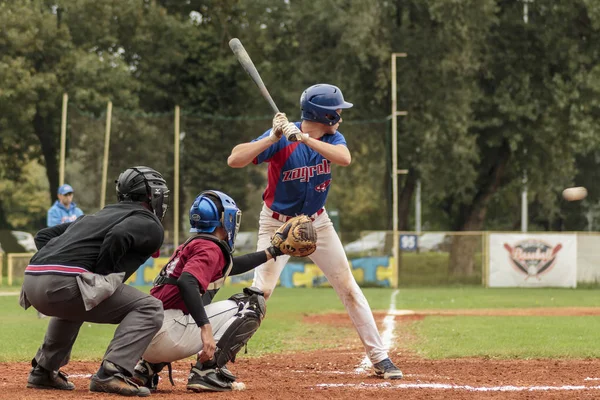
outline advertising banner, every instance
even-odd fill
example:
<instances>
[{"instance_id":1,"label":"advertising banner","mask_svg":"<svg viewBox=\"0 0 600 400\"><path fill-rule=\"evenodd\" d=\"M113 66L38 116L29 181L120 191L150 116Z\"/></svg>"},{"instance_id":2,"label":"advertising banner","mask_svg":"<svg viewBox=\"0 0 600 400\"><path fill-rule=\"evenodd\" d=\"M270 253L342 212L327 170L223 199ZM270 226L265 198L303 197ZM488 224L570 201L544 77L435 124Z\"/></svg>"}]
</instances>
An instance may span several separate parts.
<instances>
[{"instance_id":1,"label":"advertising banner","mask_svg":"<svg viewBox=\"0 0 600 400\"><path fill-rule=\"evenodd\" d=\"M577 279L577 236L573 234L555 234L532 233L528 234L489 234L489 287L576 287Z\"/></svg>"}]
</instances>

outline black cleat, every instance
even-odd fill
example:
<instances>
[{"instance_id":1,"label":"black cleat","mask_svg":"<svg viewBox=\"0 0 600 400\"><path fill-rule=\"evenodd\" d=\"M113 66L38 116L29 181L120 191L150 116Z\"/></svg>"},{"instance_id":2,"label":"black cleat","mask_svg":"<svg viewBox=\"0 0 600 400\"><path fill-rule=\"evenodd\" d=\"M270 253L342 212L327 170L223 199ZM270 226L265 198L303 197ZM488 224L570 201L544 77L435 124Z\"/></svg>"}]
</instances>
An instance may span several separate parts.
<instances>
[{"instance_id":1,"label":"black cleat","mask_svg":"<svg viewBox=\"0 0 600 400\"><path fill-rule=\"evenodd\" d=\"M133 382L130 378L126 377L116 365L108 361L104 361L103 364L104 371L111 376L104 378L99 378L97 374L94 374L91 379L89 390L92 392L99 392L119 394L125 396L136 396L143 397L150 396L150 390L146 387L140 386Z\"/></svg>"},{"instance_id":2,"label":"black cleat","mask_svg":"<svg viewBox=\"0 0 600 400\"><path fill-rule=\"evenodd\" d=\"M32 361L32 370L31 370L27 380L27 388L42 389L69 390L74 390L75 386L72 382L68 381L68 376L64 373L60 371L50 371L45 369L38 365L34 358Z\"/></svg>"},{"instance_id":3,"label":"black cleat","mask_svg":"<svg viewBox=\"0 0 600 400\"><path fill-rule=\"evenodd\" d=\"M202 391L217 392L232 391L232 382L236 379L226 368L223 374L220 369L215 367L203 367L198 362L191 370L188 378L187 389L196 392L204 392ZM231 379L232 376L235 379Z\"/></svg>"}]
</instances>

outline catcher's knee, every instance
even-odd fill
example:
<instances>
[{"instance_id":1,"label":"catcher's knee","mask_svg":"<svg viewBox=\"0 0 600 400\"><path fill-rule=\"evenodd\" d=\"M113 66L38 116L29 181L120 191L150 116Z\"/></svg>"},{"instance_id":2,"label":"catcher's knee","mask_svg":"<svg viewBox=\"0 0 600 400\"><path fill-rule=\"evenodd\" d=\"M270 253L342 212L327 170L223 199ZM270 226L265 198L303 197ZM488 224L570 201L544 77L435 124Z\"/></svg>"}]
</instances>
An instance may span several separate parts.
<instances>
[{"instance_id":1,"label":"catcher's knee","mask_svg":"<svg viewBox=\"0 0 600 400\"><path fill-rule=\"evenodd\" d=\"M234 301L238 304L239 310L237 315L243 312L247 312L252 311L260 315L261 322L266 314L265 292L257 287L248 287L243 289L243 293L239 293L231 296L229 299Z\"/></svg>"},{"instance_id":2,"label":"catcher's knee","mask_svg":"<svg viewBox=\"0 0 600 400\"><path fill-rule=\"evenodd\" d=\"M235 295L230 298L238 303L239 310L231 320L225 331L217 343L217 349L215 353L215 360L218 368L222 368L228 361L234 361L237 354L250 339L258 329L266 313L266 303L262 291L256 288L245 288L243 293Z\"/></svg>"}]
</instances>

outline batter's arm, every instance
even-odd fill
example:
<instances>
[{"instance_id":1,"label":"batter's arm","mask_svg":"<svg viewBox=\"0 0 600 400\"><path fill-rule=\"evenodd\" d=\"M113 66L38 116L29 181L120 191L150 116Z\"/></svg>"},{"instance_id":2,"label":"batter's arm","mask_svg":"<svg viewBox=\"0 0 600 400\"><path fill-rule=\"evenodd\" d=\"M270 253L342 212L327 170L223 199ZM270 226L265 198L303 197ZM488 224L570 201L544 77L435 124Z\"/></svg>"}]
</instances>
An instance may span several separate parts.
<instances>
[{"instance_id":1,"label":"batter's arm","mask_svg":"<svg viewBox=\"0 0 600 400\"><path fill-rule=\"evenodd\" d=\"M234 147L227 161L229 166L233 168L242 168L250 163L261 153L273 144L268 135L260 140L240 144Z\"/></svg>"},{"instance_id":2,"label":"batter's arm","mask_svg":"<svg viewBox=\"0 0 600 400\"><path fill-rule=\"evenodd\" d=\"M333 163L344 167L350 165L351 161L351 156L350 152L346 146L341 144L334 145L318 140L309 137L302 138L302 142L308 146L319 153L324 157L329 160Z\"/></svg>"}]
</instances>

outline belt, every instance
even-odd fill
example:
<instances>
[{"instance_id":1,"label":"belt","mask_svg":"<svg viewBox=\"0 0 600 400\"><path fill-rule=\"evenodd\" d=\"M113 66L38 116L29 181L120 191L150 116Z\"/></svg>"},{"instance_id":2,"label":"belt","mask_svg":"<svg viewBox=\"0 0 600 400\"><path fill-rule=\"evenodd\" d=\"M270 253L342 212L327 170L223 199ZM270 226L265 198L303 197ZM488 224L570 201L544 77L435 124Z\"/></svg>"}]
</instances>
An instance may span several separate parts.
<instances>
[{"instance_id":1,"label":"belt","mask_svg":"<svg viewBox=\"0 0 600 400\"><path fill-rule=\"evenodd\" d=\"M294 217L292 216L287 216L273 211L271 217L278 220L282 222L286 222L292 218ZM325 211L324 207L312 215L308 217L314 221L315 219Z\"/></svg>"}]
</instances>

